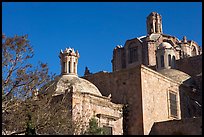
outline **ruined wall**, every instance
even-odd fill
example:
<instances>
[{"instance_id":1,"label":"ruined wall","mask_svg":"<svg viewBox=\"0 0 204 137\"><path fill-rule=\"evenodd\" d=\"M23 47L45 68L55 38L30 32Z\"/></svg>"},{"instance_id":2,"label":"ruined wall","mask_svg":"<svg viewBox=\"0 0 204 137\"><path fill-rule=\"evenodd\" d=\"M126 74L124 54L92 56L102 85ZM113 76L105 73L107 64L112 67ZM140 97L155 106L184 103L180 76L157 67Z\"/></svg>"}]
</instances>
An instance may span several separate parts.
<instances>
[{"instance_id":1,"label":"ruined wall","mask_svg":"<svg viewBox=\"0 0 204 137\"><path fill-rule=\"evenodd\" d=\"M178 108L177 106L178 112L178 118L180 118L180 114L179 95L179 85L170 79L148 68L144 66L142 66L141 71L142 92L142 103L143 113L144 133L145 135L149 134L150 131L155 121L156 122L161 121L165 121L173 118L169 116L169 106L168 93L170 90L176 92L177 94L177 98L178 104L177 102Z\"/></svg>"},{"instance_id":2,"label":"ruined wall","mask_svg":"<svg viewBox=\"0 0 204 137\"><path fill-rule=\"evenodd\" d=\"M155 123L151 130L150 135L202 135L202 117L198 118L192 118L177 120L173 120L162 122Z\"/></svg>"},{"instance_id":3,"label":"ruined wall","mask_svg":"<svg viewBox=\"0 0 204 137\"><path fill-rule=\"evenodd\" d=\"M86 93L73 93L72 103L73 109L73 116L75 120L83 120L83 123L80 123L80 126L82 126L84 130L85 129L88 127L89 123L89 119L92 119L90 118L95 117L98 121L100 127L107 126L112 127L113 135L122 135L123 133L123 128L122 123L123 119L122 114L122 105L120 104L115 104L109 101L111 100L105 97L99 96L98 96Z\"/></svg>"}]
</instances>

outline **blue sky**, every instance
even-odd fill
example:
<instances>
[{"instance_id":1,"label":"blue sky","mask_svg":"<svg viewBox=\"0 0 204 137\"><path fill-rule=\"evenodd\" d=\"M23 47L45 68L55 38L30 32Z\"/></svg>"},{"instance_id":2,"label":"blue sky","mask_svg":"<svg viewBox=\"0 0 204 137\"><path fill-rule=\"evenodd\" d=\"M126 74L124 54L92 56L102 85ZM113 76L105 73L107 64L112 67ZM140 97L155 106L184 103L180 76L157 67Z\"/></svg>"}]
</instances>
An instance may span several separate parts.
<instances>
[{"instance_id":1,"label":"blue sky","mask_svg":"<svg viewBox=\"0 0 204 137\"><path fill-rule=\"evenodd\" d=\"M195 40L201 47L202 43L202 2L58 2L60 3L52 2L4 2L2 5L2 31L8 36L21 35L28 34L28 38L34 49L35 55L31 62L36 65L38 61L47 62L51 73L60 74L60 61L58 56L61 49L65 49L67 47L71 47L79 51L80 57L78 67L78 75L83 76L86 65L93 74L100 71L105 71L112 72L112 66L111 62L113 50L116 45L124 45L126 40L146 35L146 18L151 12L155 11L162 15L163 33L175 36L180 40L185 35L188 40Z\"/></svg>"}]
</instances>

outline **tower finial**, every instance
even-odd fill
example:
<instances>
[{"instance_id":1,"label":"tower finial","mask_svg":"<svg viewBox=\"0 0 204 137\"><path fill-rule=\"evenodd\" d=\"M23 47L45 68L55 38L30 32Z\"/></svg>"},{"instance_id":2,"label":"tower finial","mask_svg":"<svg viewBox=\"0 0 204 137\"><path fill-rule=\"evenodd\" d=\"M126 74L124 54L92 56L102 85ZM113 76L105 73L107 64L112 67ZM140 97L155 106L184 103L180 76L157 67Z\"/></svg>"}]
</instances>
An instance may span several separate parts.
<instances>
[{"instance_id":1,"label":"tower finial","mask_svg":"<svg viewBox=\"0 0 204 137\"><path fill-rule=\"evenodd\" d=\"M60 53L59 58L60 56L61 68L61 75L77 75L77 68L79 55L78 50L75 54L74 48L69 48L71 47L67 48L63 51L61 49Z\"/></svg>"},{"instance_id":2,"label":"tower finial","mask_svg":"<svg viewBox=\"0 0 204 137\"><path fill-rule=\"evenodd\" d=\"M185 35L183 38L183 42L186 43L187 41L187 37Z\"/></svg>"},{"instance_id":3,"label":"tower finial","mask_svg":"<svg viewBox=\"0 0 204 137\"><path fill-rule=\"evenodd\" d=\"M84 76L90 75L91 74L87 66L85 68Z\"/></svg>"},{"instance_id":4,"label":"tower finial","mask_svg":"<svg viewBox=\"0 0 204 137\"><path fill-rule=\"evenodd\" d=\"M161 15L156 12L151 12L147 18L146 22L147 28L147 32L148 34L157 33L163 33L162 26L162 19Z\"/></svg>"}]
</instances>

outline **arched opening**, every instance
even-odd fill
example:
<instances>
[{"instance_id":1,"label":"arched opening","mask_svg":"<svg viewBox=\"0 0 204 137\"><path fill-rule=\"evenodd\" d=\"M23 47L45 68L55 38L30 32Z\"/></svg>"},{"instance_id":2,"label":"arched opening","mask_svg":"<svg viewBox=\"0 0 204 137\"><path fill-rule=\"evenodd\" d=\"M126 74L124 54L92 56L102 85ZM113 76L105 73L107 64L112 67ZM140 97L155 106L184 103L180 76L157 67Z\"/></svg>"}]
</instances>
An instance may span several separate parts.
<instances>
[{"instance_id":1,"label":"arched opening","mask_svg":"<svg viewBox=\"0 0 204 137\"><path fill-rule=\"evenodd\" d=\"M74 73L76 73L76 63L74 61Z\"/></svg>"},{"instance_id":2,"label":"arched opening","mask_svg":"<svg viewBox=\"0 0 204 137\"><path fill-rule=\"evenodd\" d=\"M71 62L69 60L68 65L68 72L71 73Z\"/></svg>"},{"instance_id":3,"label":"arched opening","mask_svg":"<svg viewBox=\"0 0 204 137\"><path fill-rule=\"evenodd\" d=\"M171 66L171 55L169 53L168 58L168 65Z\"/></svg>"},{"instance_id":4,"label":"arched opening","mask_svg":"<svg viewBox=\"0 0 204 137\"><path fill-rule=\"evenodd\" d=\"M129 63L137 62L138 60L138 47L137 46L135 47L129 47L128 52L129 50Z\"/></svg>"},{"instance_id":5,"label":"arched opening","mask_svg":"<svg viewBox=\"0 0 204 137\"><path fill-rule=\"evenodd\" d=\"M192 56L196 56L196 48L194 47L191 54Z\"/></svg>"},{"instance_id":6,"label":"arched opening","mask_svg":"<svg viewBox=\"0 0 204 137\"><path fill-rule=\"evenodd\" d=\"M164 67L164 55L162 55L160 56L161 62L161 67Z\"/></svg>"},{"instance_id":7,"label":"arched opening","mask_svg":"<svg viewBox=\"0 0 204 137\"><path fill-rule=\"evenodd\" d=\"M64 73L65 72L66 74L66 62L62 62L62 73Z\"/></svg>"},{"instance_id":8,"label":"arched opening","mask_svg":"<svg viewBox=\"0 0 204 137\"><path fill-rule=\"evenodd\" d=\"M173 56L172 59L172 68L175 68L175 56Z\"/></svg>"}]
</instances>

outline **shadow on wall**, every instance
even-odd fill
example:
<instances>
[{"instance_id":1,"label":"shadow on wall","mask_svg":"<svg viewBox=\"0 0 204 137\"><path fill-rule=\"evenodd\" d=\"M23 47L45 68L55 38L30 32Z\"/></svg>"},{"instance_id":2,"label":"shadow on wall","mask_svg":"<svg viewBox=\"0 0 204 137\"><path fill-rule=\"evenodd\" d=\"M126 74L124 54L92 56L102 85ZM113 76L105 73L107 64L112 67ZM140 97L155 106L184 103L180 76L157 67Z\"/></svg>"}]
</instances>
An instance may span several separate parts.
<instances>
[{"instance_id":1,"label":"shadow on wall","mask_svg":"<svg viewBox=\"0 0 204 137\"><path fill-rule=\"evenodd\" d=\"M199 118L187 118L179 120L173 120L161 122L155 122L151 130L149 135L202 135L202 117L197 117Z\"/></svg>"},{"instance_id":2,"label":"shadow on wall","mask_svg":"<svg viewBox=\"0 0 204 137\"><path fill-rule=\"evenodd\" d=\"M180 97L181 115L182 118L186 118L201 117L202 115L202 91L199 85L200 84L196 82L194 78L191 77L183 82L184 83L179 86Z\"/></svg>"}]
</instances>

